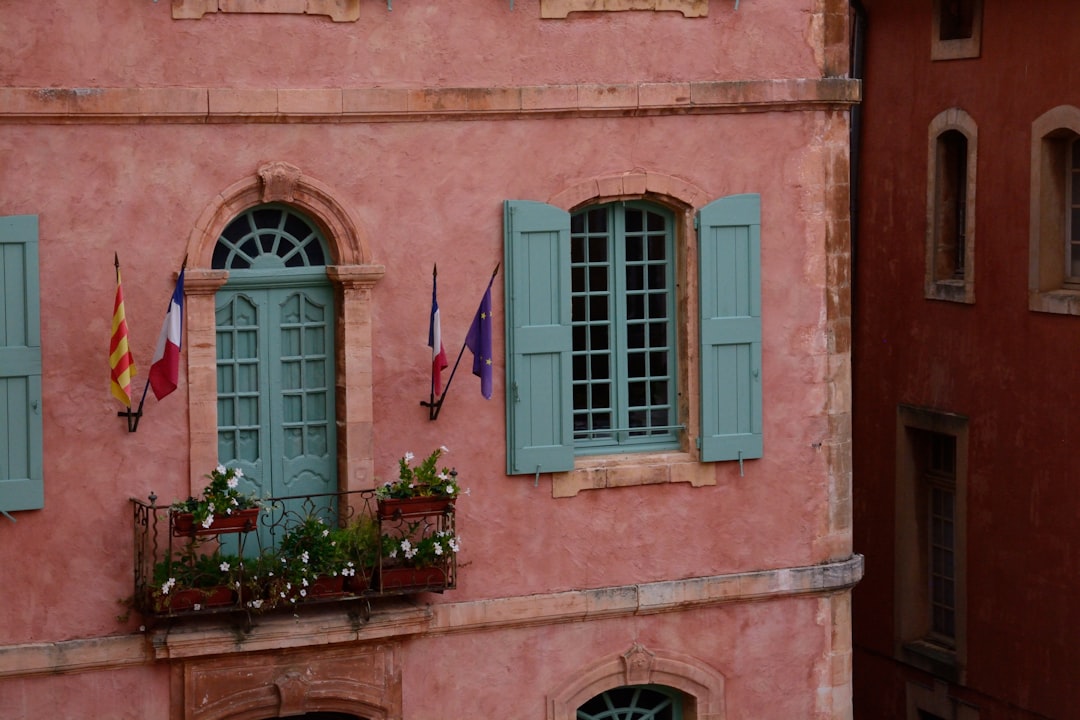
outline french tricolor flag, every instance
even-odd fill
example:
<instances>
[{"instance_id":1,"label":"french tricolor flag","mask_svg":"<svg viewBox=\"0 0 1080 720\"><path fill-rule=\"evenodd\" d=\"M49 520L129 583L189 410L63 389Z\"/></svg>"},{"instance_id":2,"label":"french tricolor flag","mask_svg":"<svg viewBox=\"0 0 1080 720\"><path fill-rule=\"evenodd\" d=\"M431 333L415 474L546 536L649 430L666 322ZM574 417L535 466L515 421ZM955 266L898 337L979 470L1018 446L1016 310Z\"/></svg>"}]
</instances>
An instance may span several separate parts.
<instances>
[{"instance_id":1,"label":"french tricolor flag","mask_svg":"<svg viewBox=\"0 0 1080 720\"><path fill-rule=\"evenodd\" d=\"M184 271L183 267L178 278L165 320L160 333L149 373L149 382L156 398L160 400L178 388L179 362L183 321Z\"/></svg>"},{"instance_id":2,"label":"french tricolor flag","mask_svg":"<svg viewBox=\"0 0 1080 720\"><path fill-rule=\"evenodd\" d=\"M441 324L439 310L436 295L436 287L437 267L433 272L433 282L432 303L429 327L429 335L428 344L432 349L432 386L434 395L439 396L442 392L441 371L449 365L441 337Z\"/></svg>"}]
</instances>

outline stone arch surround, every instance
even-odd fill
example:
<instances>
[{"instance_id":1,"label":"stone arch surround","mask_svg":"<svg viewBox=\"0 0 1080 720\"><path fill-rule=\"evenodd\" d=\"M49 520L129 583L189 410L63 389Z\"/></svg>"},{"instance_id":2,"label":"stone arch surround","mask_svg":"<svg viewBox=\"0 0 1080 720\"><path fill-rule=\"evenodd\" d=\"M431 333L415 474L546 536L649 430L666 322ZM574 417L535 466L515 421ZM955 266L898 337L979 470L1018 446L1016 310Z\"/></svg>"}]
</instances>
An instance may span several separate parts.
<instances>
[{"instance_id":1,"label":"stone arch surround","mask_svg":"<svg viewBox=\"0 0 1080 720\"><path fill-rule=\"evenodd\" d=\"M252 175L242 178L213 198L200 215L188 237L185 289L187 380L190 440L189 451L191 493L195 493L202 487L204 470L217 464L215 293L228 279L228 271L212 269L211 260L218 236L234 217L255 205L273 202L285 203L305 213L325 234L333 264L327 266L327 277L334 286L337 309L335 354L338 433L338 474L340 490L360 490L370 485L373 477L373 423L371 302L373 287L386 271L382 265L373 264L367 235L332 188L304 174L299 168L281 160L263 164Z\"/></svg>"},{"instance_id":2,"label":"stone arch surround","mask_svg":"<svg viewBox=\"0 0 1080 720\"><path fill-rule=\"evenodd\" d=\"M684 711L683 720L722 720L726 717L724 698L724 676L704 662L690 656L663 650L651 650L635 642L626 653L607 657L570 675L570 679L548 698L547 720L574 720L578 706L600 693L625 685L657 684L673 688L685 694L691 701Z\"/></svg>"},{"instance_id":3,"label":"stone arch surround","mask_svg":"<svg viewBox=\"0 0 1080 720\"><path fill-rule=\"evenodd\" d=\"M296 716L317 712L339 712L367 720L387 720L401 716L401 671L396 643L371 646L357 646L332 649L317 647L288 651L244 653L186 662L181 670L184 700L182 713L173 720L263 720L267 718Z\"/></svg>"}]
</instances>

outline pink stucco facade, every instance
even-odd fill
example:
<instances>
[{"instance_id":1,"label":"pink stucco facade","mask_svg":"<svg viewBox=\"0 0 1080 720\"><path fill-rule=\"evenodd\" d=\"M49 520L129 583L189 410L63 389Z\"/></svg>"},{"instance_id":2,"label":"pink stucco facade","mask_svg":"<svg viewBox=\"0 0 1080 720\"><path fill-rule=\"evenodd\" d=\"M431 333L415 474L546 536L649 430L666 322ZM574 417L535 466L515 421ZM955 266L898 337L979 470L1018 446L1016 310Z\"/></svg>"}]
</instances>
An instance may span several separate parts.
<instances>
[{"instance_id":1,"label":"pink stucco facade","mask_svg":"<svg viewBox=\"0 0 1080 720\"><path fill-rule=\"evenodd\" d=\"M858 84L846 79L848 3L831 0L712 0L703 18L668 10L608 10L542 19L539 0L434 2L361 0L354 22L292 12L285 1L276 13L211 12L198 20L173 16L191 2L12 3L1 9L0 124L0 215L39 216L44 508L0 517L0 718L277 718L317 711L414 720L571 717L578 703L615 686L654 683L681 691L686 719L850 718L850 591L863 569L851 546L848 238L848 110L859 98ZM457 528L463 539L456 589L374 607L359 626L343 611L263 616L243 639L214 620L154 629L122 605L132 588L131 497L172 501L198 489L215 461L212 242L228 219L265 188L257 173L272 162L298 169L302 179L290 201L328 231L333 263L364 278L338 284L339 302L348 308L338 360L340 484L365 489L393 473L398 456L444 445L470 494L458 503ZM699 463L691 436L677 452L581 460L570 473L507 476L502 276L495 281L494 395L485 401L465 359L436 422L418 403L428 397L430 268L437 261L443 334L453 361L493 267L503 259L503 200L526 198L572 210L586 203L645 198L675 211L679 303L693 295L699 281L690 272L694 212L716 198L760 193L763 457L745 462ZM108 391L107 347L114 288L113 251L119 253L140 393L175 272L188 256L188 314L179 390L159 402L149 398L137 432L129 434ZM686 340L678 353L685 370L694 367L696 344ZM694 400L679 411L693 428Z\"/></svg>"}]
</instances>

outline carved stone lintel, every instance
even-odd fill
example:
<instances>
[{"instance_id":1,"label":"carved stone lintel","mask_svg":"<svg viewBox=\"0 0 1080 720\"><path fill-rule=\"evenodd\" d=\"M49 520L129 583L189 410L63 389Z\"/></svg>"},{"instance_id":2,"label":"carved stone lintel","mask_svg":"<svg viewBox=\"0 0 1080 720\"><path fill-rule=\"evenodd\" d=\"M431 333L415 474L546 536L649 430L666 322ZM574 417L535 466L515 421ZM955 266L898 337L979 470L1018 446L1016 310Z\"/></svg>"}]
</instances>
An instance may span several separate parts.
<instances>
[{"instance_id":1,"label":"carved stone lintel","mask_svg":"<svg viewBox=\"0 0 1080 720\"><path fill-rule=\"evenodd\" d=\"M640 644L635 642L631 648L622 656L625 664L625 685L642 685L651 683L651 679L655 654L650 651Z\"/></svg>"},{"instance_id":2,"label":"carved stone lintel","mask_svg":"<svg viewBox=\"0 0 1080 720\"><path fill-rule=\"evenodd\" d=\"M297 184L302 174L299 168L283 161L277 161L263 165L257 170L262 186L262 202L284 201L289 202L293 200Z\"/></svg>"}]
</instances>

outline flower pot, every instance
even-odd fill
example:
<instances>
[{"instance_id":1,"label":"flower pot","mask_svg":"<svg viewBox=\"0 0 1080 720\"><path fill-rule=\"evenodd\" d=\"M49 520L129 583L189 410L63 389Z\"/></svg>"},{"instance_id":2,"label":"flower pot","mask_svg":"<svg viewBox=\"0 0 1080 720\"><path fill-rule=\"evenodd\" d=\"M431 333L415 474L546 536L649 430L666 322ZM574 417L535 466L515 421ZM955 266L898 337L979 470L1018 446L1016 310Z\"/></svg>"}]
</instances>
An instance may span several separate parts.
<instances>
[{"instance_id":1,"label":"flower pot","mask_svg":"<svg viewBox=\"0 0 1080 720\"><path fill-rule=\"evenodd\" d=\"M340 596L344 594L344 584L345 578L342 576L331 576L323 575L318 577L306 587L306 599L314 599Z\"/></svg>"},{"instance_id":2,"label":"flower pot","mask_svg":"<svg viewBox=\"0 0 1080 720\"><path fill-rule=\"evenodd\" d=\"M172 534L177 537L184 536L199 536L245 532L255 529L260 509L256 507L236 511L230 515L215 515L212 523L208 529L196 524L192 513L172 513Z\"/></svg>"},{"instance_id":3,"label":"flower pot","mask_svg":"<svg viewBox=\"0 0 1080 720\"><path fill-rule=\"evenodd\" d=\"M371 577L373 573L373 569L366 569L368 573L358 572L354 575L345 578L344 587L345 592L356 594L361 594L369 590L371 585Z\"/></svg>"},{"instance_id":4,"label":"flower pot","mask_svg":"<svg viewBox=\"0 0 1080 720\"><path fill-rule=\"evenodd\" d=\"M408 590L441 589L446 587L448 578L446 568L438 566L418 568L399 566L381 568L378 578L380 591L397 590Z\"/></svg>"},{"instance_id":5,"label":"flower pot","mask_svg":"<svg viewBox=\"0 0 1080 720\"><path fill-rule=\"evenodd\" d=\"M379 517L383 519L404 516L445 514L453 507L454 497L413 497L411 498L391 498L379 499L377 504Z\"/></svg>"},{"instance_id":6,"label":"flower pot","mask_svg":"<svg viewBox=\"0 0 1080 720\"><path fill-rule=\"evenodd\" d=\"M228 606L236 603L236 592L228 586L217 586L209 588L197 588L173 589L169 594L161 596L155 599L155 608L164 612L173 612L194 611L211 608Z\"/></svg>"}]
</instances>

